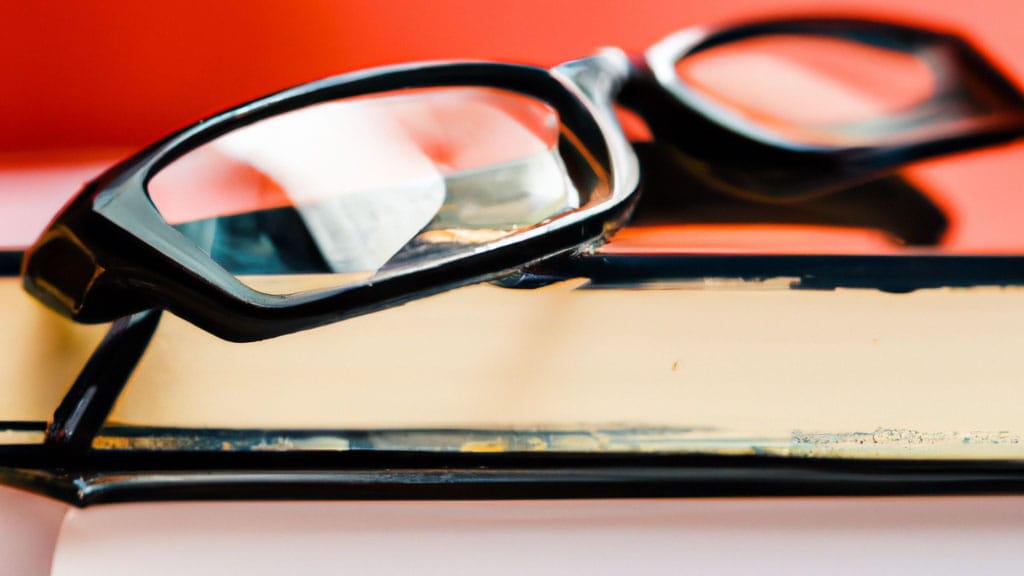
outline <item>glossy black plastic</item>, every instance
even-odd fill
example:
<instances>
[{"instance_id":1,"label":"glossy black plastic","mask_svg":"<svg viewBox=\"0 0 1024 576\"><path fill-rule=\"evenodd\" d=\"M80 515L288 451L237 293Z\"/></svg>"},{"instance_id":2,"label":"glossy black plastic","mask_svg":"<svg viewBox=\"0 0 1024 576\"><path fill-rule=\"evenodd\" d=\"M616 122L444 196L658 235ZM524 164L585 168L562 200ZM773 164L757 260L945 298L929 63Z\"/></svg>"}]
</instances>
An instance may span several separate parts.
<instances>
[{"instance_id":1,"label":"glossy black plastic","mask_svg":"<svg viewBox=\"0 0 1024 576\"><path fill-rule=\"evenodd\" d=\"M69 391L62 400L46 430L46 444L50 449L63 453L83 452L91 448L93 439L102 426L146 348L158 325L161 314L161 310L149 310L117 320L82 370Z\"/></svg>"},{"instance_id":2,"label":"glossy black plastic","mask_svg":"<svg viewBox=\"0 0 1024 576\"><path fill-rule=\"evenodd\" d=\"M78 322L104 322L152 308L164 308L227 340L246 341L268 338L364 314L474 282L498 278L531 264L601 242L627 213L638 182L636 160L615 123L610 106L614 100L641 113L657 136L711 168L709 174L753 195L780 201L824 192L869 178L913 160L1005 141L1024 131L1024 98L966 42L949 35L886 23L843 19L789 20L739 26L711 33L700 29L665 40L634 66L615 49L548 70L522 66L482 63L425 64L370 70L311 83L246 104L176 133L117 166L86 187L53 223L27 255L23 268L25 289L51 307ZM268 295L246 287L163 220L145 192L148 178L179 156L225 133L267 117L328 100L398 89L437 86L485 86L520 92L544 100L557 109L564 123L611 175L612 198L601 205L560 218L469 256L345 289L285 296ZM683 85L671 70L678 59L707 48L751 36L780 33L826 36L878 44L915 54L941 52L949 57L931 62L946 83L932 99L908 113L917 127L906 137L881 132L876 144L857 148L810 147L774 138L752 125L736 121Z\"/></svg>"},{"instance_id":3,"label":"glossy black plastic","mask_svg":"<svg viewBox=\"0 0 1024 576\"><path fill-rule=\"evenodd\" d=\"M411 452L244 452L189 453L93 451L74 460L55 460L48 455L0 448L0 481L79 506L151 500L459 500L798 496L1019 494L1024 488L1024 470L1019 462L929 460L925 461L775 457L760 455L529 453L463 454Z\"/></svg>"},{"instance_id":4,"label":"glossy black plastic","mask_svg":"<svg viewBox=\"0 0 1024 576\"><path fill-rule=\"evenodd\" d=\"M642 114L658 140L670 142L690 158L695 171L719 182L719 187L739 195L770 201L790 201L823 194L877 177L910 162L964 150L1007 142L1024 134L1024 95L965 39L953 34L886 22L845 18L801 18L755 22L731 27L690 29L673 35L651 48L636 64L645 72L633 75L620 96L623 103ZM675 68L679 61L707 50L741 40L783 35L835 39L909 55L929 67L937 83L929 98L894 114L855 127L866 131L867 141L849 145L828 145L791 141L723 108L680 79Z\"/></svg>"},{"instance_id":5,"label":"glossy black plastic","mask_svg":"<svg viewBox=\"0 0 1024 576\"><path fill-rule=\"evenodd\" d=\"M81 322L103 322L154 307L167 309L225 339L241 341L264 339L356 316L466 284L492 278L523 265L600 239L622 218L637 187L636 161L622 134L612 130L610 99L625 70L613 57L596 57L567 64L554 71L515 65L476 63L435 64L377 69L316 82L258 100L219 115L173 135L120 164L89 184L62 212L27 255L23 266L25 289L54 309ZM177 157L229 131L264 118L323 101L399 89L439 86L485 86L515 91L544 100L557 109L562 121L611 176L611 197L603 203L550 221L463 258L339 290L281 296L266 294L247 287L164 221L145 192L148 179Z\"/></svg>"}]
</instances>

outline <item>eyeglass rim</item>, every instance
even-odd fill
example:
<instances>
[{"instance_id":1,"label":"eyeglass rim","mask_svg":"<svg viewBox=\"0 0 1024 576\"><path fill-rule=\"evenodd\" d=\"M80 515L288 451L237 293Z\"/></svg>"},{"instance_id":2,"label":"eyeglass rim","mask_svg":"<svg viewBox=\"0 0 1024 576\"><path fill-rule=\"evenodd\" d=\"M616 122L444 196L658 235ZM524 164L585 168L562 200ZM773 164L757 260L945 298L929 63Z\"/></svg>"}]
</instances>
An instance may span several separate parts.
<instances>
[{"instance_id":1,"label":"eyeglass rim","mask_svg":"<svg viewBox=\"0 0 1024 576\"><path fill-rule=\"evenodd\" d=\"M744 157L757 157L762 166L749 169L766 180L759 185L772 193L741 191L735 194L760 200L785 202L822 193L870 179L915 161L1009 142L1024 135L1024 94L989 58L966 38L956 33L917 23L907 24L858 16L832 15L773 18L712 26L698 26L681 30L652 45L639 61L653 81L669 95L674 105L693 112L687 118L695 118L703 127L691 126L692 134L714 131L717 148ZM843 38L867 44L883 42L902 52L935 49L944 51L949 60L941 62L929 61L927 65L942 67L936 78L946 78L928 101L913 106L915 110L930 110L941 104L943 99L954 96L957 105L933 113L921 131L867 143L817 144L788 140L715 104L678 76L674 66L684 58L727 43L774 34ZM788 173L812 172L822 175L816 179L781 175L780 168ZM982 110L962 113L963 106Z\"/></svg>"},{"instance_id":2,"label":"eyeglass rim","mask_svg":"<svg viewBox=\"0 0 1024 576\"><path fill-rule=\"evenodd\" d=\"M104 173L81 191L48 228L43 237L26 253L22 269L27 290L75 321L104 322L151 307L163 307L216 335L234 341L259 340L327 324L475 282L492 279L530 263L601 240L623 216L638 187L639 170L632 152L611 116L609 94L607 110L563 71L511 64L480 62L437 62L375 68L316 81L243 104L174 133ZM600 204L570 213L456 260L433 263L401 275L343 289L282 296L263 293L246 286L163 220L145 189L150 178L170 162L225 133L275 115L325 101L408 88L423 88L447 86L479 86L513 91L537 98L553 106L567 125L610 175L610 197ZM52 296L37 278L32 257L49 236L58 233L87 252L96 267L96 276L106 274L107 295L97 293L94 282L85 287L77 310Z\"/></svg>"},{"instance_id":3,"label":"eyeglass rim","mask_svg":"<svg viewBox=\"0 0 1024 576\"><path fill-rule=\"evenodd\" d=\"M956 36L916 27L860 18L786 18L730 26L691 28L659 42L646 53L645 62L655 82L679 103L721 127L717 132L722 141L771 151L767 158L840 172L861 165L883 165L1006 141L1024 133L1024 101L1015 87L964 40ZM581 89L578 81L591 82L586 74L570 74L573 62L550 71L535 67L483 62L451 62L408 65L367 70L310 83L244 104L170 136L109 171L86 188L64 215L75 213L129 245L141 241L150 252L114 259L114 264L129 272L113 288L142 287L147 306L159 305L226 339L245 341L275 336L385 308L358 287L333 294L282 297L264 294L244 286L164 222L144 191L147 180L169 161L231 129L285 111L324 100L403 87L458 85L484 85L521 91L552 103L562 114L582 111L591 124L590 145L606 150L609 173L628 176L614 181L611 200L591 211L581 211L533 231L533 237L520 236L514 247L515 258L496 262L474 255L469 269L443 263L444 271L460 279L446 284L435 277L432 289L415 291L416 286L381 281L373 289L391 288L389 303L399 303L475 281L486 280L507 271L602 238L610 221L620 221L640 178L636 160L611 117L611 97L595 103L594 90ZM1001 88L1014 107L1008 115L978 129L933 142L914 142L907 145L849 148L793 146L785 141L765 144L755 127L727 125L718 109L701 104L671 69L681 56L724 42L765 33L794 31L820 35L851 34L859 30L907 39L912 43L945 42L979 63L974 73L983 75L986 86ZM51 306L79 321L107 321L116 317L112 308L104 316L61 309L62 302L50 302ZM197 289L188 295L160 287L167 278L178 278ZM321 308L347 299L360 302L346 314ZM205 307L193 305L192 300L218 292L230 296ZM146 307L127 298L119 299L135 306L116 310L119 317ZM45 301L45 295L26 273L26 287ZM72 242L97 247L103 243L75 236ZM248 318L249 328L238 328L236 318ZM34 247L23 262L23 271L28 271ZM621 58L612 58L612 69L621 68ZM500 243L491 253L507 252ZM558 239L552 232L569 232ZM489 267L490 273L472 274Z\"/></svg>"}]
</instances>

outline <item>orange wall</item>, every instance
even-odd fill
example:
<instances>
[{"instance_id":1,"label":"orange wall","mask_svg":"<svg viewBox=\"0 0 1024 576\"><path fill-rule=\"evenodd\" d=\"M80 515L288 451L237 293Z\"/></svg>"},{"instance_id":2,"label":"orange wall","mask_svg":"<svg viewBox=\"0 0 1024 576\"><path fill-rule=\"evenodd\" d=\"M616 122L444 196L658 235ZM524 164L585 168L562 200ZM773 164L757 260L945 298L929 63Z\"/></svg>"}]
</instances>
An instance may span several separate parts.
<instances>
[{"instance_id":1,"label":"orange wall","mask_svg":"<svg viewBox=\"0 0 1024 576\"><path fill-rule=\"evenodd\" d=\"M489 58L550 65L588 52L605 44L638 51L673 30L687 25L784 12L820 10L823 0L737 0L720 2L684 0L526 0L502 2L479 0L304 1L244 0L188 0L164 3L115 0L88 2L35 2L0 0L4 3L0 37L2 92L0 99L0 152L95 146L135 147L204 115L279 88L355 68L400 61L446 58ZM828 4L831 11L900 16L952 24L975 39L1018 78L1024 78L1024 34L1018 33L1024 11L1019 0L863 0Z\"/></svg>"}]
</instances>

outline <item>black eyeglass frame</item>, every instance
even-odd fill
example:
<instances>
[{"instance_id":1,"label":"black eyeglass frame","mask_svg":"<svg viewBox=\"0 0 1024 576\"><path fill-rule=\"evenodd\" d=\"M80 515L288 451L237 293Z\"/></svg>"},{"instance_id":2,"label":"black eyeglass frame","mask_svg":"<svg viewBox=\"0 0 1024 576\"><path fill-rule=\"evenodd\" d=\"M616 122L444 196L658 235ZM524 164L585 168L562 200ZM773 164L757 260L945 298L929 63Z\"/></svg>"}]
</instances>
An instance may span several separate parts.
<instances>
[{"instance_id":1,"label":"black eyeglass frame","mask_svg":"<svg viewBox=\"0 0 1024 576\"><path fill-rule=\"evenodd\" d=\"M679 31L649 48L642 58L633 59L637 69L619 99L646 119L657 140L670 142L695 159L699 169L719 181L720 190L760 201L789 202L842 189L875 178L914 161L1012 141L1024 134L1024 95L970 41L953 33L877 20L842 17L798 17L781 20L755 21L733 26L696 27ZM882 133L873 143L823 144L791 141L718 105L679 77L674 66L684 59L733 42L777 35L840 39L871 47L883 48L913 56L929 68L937 83L928 99L877 123Z\"/></svg>"},{"instance_id":2,"label":"black eyeglass frame","mask_svg":"<svg viewBox=\"0 0 1024 576\"><path fill-rule=\"evenodd\" d=\"M393 453L355 454L315 453L273 454L102 452L91 450L92 440L155 330L161 311L147 310L118 320L58 410L47 432L47 451L40 453L34 445L2 450L11 483L46 492L75 504L142 499L209 498L507 498L850 494L1020 493L1024 484L1020 462L902 462L693 455L498 454L488 455ZM84 211L83 218L100 218L94 208L127 183L137 182L141 165L158 171L158 161L172 161L169 152L189 130L198 132L215 127L197 126L153 146L92 183L68 209ZM118 241L137 242L128 233L94 221L82 240L93 241L89 234L108 232L118 235L101 246L116 246ZM181 265L164 257L155 264L168 270L167 274L182 274ZM236 109L243 119L221 118L220 129L228 130L254 111ZM124 291L125 307L155 304ZM495 74L511 70L503 65L482 65ZM140 282L161 278L158 273L140 276ZM610 79L591 78L593 88ZM219 133L204 133L202 142L216 137ZM629 202L625 199L615 210L627 210ZM139 259L153 251L136 251ZM125 259L137 266L146 261Z\"/></svg>"},{"instance_id":3,"label":"black eyeglass frame","mask_svg":"<svg viewBox=\"0 0 1024 576\"><path fill-rule=\"evenodd\" d=\"M23 263L25 289L61 313L80 322L105 322L153 308L164 308L223 338L236 341L265 339L365 314L467 284L503 277L543 260L580 251L599 243L624 220L639 184L637 161L614 118L613 101L639 112L659 138L714 159L759 195L785 201L815 191L829 190L873 178L910 161L1008 141L1024 133L1024 97L967 42L953 35L877 21L836 18L789 19L711 30L700 28L669 38L651 48L645 58L631 61L615 48L547 70L527 66L473 62L406 65L352 73L300 86L246 104L180 131L111 169L77 195L28 253ZM329 291L281 296L265 294L244 285L163 220L146 193L146 183L158 170L183 154L230 131L274 115L324 101L400 89L440 86L481 86L511 90L539 98L556 107L564 123L611 175L611 197L604 203L564 215L474 253L429 264L404 274L380 277L367 284ZM802 34L888 44L900 51L939 50L951 56L935 70L959 90L942 88L925 106L926 131L855 147L811 146L782 140L709 104L671 71L678 59L727 42L767 34ZM742 161L731 163L722 153Z\"/></svg>"},{"instance_id":4,"label":"black eyeglass frame","mask_svg":"<svg viewBox=\"0 0 1024 576\"><path fill-rule=\"evenodd\" d=\"M79 322L104 322L156 307L166 309L223 338L235 341L259 340L335 322L469 284L495 278L532 262L599 241L622 221L639 184L637 161L614 119L611 104L615 87L623 81L626 69L623 55L609 52L550 70L510 64L467 62L405 65L352 73L301 86L251 102L176 133L107 171L75 197L23 260L24 285L29 292L59 312ZM164 221L145 190L149 179L174 159L228 132L266 118L326 101L396 90L447 86L498 88L536 97L554 106L562 120L609 176L609 197L598 205L585 207L518 233L510 240L499 240L466 256L437 261L399 275L376 278L370 283L340 289L278 296L250 289Z\"/></svg>"}]
</instances>

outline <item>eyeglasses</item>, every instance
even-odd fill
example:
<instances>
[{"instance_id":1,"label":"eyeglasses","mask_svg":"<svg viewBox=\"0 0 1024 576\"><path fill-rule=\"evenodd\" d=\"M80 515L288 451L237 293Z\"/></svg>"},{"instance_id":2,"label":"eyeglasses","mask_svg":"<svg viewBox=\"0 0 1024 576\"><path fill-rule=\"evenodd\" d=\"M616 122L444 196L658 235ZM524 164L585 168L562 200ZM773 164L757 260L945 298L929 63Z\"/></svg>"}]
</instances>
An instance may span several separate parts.
<instances>
[{"instance_id":1,"label":"eyeglasses","mask_svg":"<svg viewBox=\"0 0 1024 576\"><path fill-rule=\"evenodd\" d=\"M67 205L27 254L23 264L24 285L31 294L61 314L81 322L103 322L163 308L224 339L243 341L269 338L371 312L472 283L500 278L555 256L586 252L601 243L627 218L640 185L638 162L616 120L615 104L638 113L658 139L683 152L691 170L727 192L768 201L793 201L855 185L915 160L1014 139L1024 131L1024 97L964 40L946 34L884 22L800 19L757 23L718 30L692 29L667 38L636 59L614 49L549 69L479 62L418 64L362 71L307 84L245 104L177 132L119 164L88 185Z\"/></svg>"}]
</instances>

